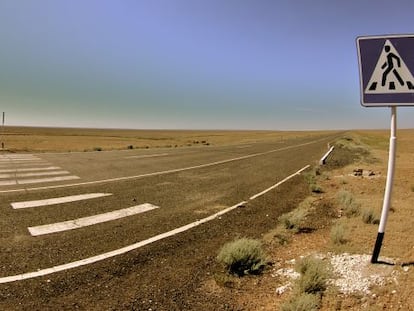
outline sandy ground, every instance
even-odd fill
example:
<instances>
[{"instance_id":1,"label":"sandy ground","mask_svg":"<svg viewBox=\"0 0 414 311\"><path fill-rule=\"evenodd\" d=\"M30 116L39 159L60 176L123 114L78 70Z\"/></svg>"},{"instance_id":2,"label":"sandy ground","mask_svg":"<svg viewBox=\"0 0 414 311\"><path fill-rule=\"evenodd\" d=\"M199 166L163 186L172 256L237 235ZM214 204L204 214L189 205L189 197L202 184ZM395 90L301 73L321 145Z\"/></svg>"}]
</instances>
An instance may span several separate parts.
<instances>
[{"instance_id":1,"label":"sandy ground","mask_svg":"<svg viewBox=\"0 0 414 311\"><path fill-rule=\"evenodd\" d=\"M322 301L322 310L414 310L414 299L412 295L414 291L414 241L411 230L414 213L412 208L414 201L414 166L412 159L414 148L414 136L412 131L402 131L400 135L395 178L392 199L392 208L387 223L386 232L379 259L393 265L370 263L379 224L366 224L362 221L361 216L350 218L341 215L341 211L337 201L337 192L346 190L353 194L362 209L373 209L378 218L381 212L386 177L388 156L388 132L359 132L354 138L364 144L368 145L371 152L370 158L362 159L344 167L326 171L320 176L318 181L324 191L322 194L313 194L312 198L317 206L325 206L326 208L317 212L317 216L324 225L314 232L293 235L287 246L279 246L273 234L267 235L267 244L270 257L276 263L272 271L261 278L253 278L240 284L239 301L245 310L279 310L282 304L288 301L293 294L289 285L295 282L287 276L275 272L281 269L294 269L294 262L300 260L301 256L314 255L321 256L328 261L337 256L344 256L342 266L343 274L351 275L342 288L333 285L334 279L324 294ZM347 243L339 246L332 244L330 237L330 229L337 222L345 225ZM363 176L354 176L354 169L363 169ZM345 261L351 259L357 262L355 266L346 265ZM337 274L334 278L339 285L341 276Z\"/></svg>"}]
</instances>

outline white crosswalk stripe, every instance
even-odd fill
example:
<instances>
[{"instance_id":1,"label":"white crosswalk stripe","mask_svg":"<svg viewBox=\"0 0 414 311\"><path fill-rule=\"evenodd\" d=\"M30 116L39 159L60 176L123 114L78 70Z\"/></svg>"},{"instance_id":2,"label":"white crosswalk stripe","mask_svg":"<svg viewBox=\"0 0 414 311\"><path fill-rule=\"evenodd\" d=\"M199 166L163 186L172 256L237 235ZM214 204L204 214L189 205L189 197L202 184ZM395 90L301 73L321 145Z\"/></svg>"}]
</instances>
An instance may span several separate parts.
<instances>
[{"instance_id":1,"label":"white crosswalk stripe","mask_svg":"<svg viewBox=\"0 0 414 311\"><path fill-rule=\"evenodd\" d=\"M37 236L71 230L93 225L111 221L131 216L150 211L154 209L158 209L159 207L149 203L143 203L143 204L99 214L89 216L55 223L33 226L28 228L29 233L33 236ZM22 209L49 206L54 205L58 206L62 204L94 199L112 196L112 193L85 193L87 194L82 194L60 197L37 200L16 202L10 203L11 207L15 210Z\"/></svg>"},{"instance_id":2,"label":"white crosswalk stripe","mask_svg":"<svg viewBox=\"0 0 414 311\"><path fill-rule=\"evenodd\" d=\"M59 204L79 201L86 200L103 197L109 196L113 195L110 193L89 193L87 194L77 195L54 198L40 200L28 201L10 203L13 209L18 209L47 206Z\"/></svg>"},{"instance_id":3,"label":"white crosswalk stripe","mask_svg":"<svg viewBox=\"0 0 414 311\"><path fill-rule=\"evenodd\" d=\"M59 182L77 179L81 178L72 174L69 171L61 169L59 166L55 166L35 155L29 154L4 154L0 156L0 186L13 186L29 184L44 183Z\"/></svg>"},{"instance_id":4,"label":"white crosswalk stripe","mask_svg":"<svg viewBox=\"0 0 414 311\"><path fill-rule=\"evenodd\" d=\"M60 167L54 166L50 166L48 167L41 167L23 168L17 169L19 168L13 169L0 169L0 173L7 173L22 172L41 171L56 170L60 169Z\"/></svg>"},{"instance_id":5,"label":"white crosswalk stripe","mask_svg":"<svg viewBox=\"0 0 414 311\"><path fill-rule=\"evenodd\" d=\"M18 178L25 177L44 176L61 175L69 174L69 172L60 170L60 171L39 172L22 173L10 174L0 174L0 179L8 178L12 178L14 177Z\"/></svg>"},{"instance_id":6,"label":"white crosswalk stripe","mask_svg":"<svg viewBox=\"0 0 414 311\"><path fill-rule=\"evenodd\" d=\"M160 207L147 203L123 209L96 215L52 224L43 225L32 227L28 227L29 232L32 236L36 236L71 230L93 225L114 220L146 212Z\"/></svg>"}]
</instances>

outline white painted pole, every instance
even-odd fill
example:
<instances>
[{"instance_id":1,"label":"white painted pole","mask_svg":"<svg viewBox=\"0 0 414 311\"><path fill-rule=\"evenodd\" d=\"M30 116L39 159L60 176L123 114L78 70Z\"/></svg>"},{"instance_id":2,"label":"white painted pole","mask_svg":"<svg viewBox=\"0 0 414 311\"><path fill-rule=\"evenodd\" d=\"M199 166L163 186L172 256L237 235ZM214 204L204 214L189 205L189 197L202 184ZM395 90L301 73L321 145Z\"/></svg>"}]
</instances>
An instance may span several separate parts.
<instances>
[{"instance_id":1,"label":"white painted pole","mask_svg":"<svg viewBox=\"0 0 414 311\"><path fill-rule=\"evenodd\" d=\"M384 237L385 229L389 211L391 204L391 198L395 168L396 151L396 147L397 137L396 138L397 123L396 108L394 105L391 109L391 125L390 142L389 151L388 168L386 184L385 190L382 210L378 233L373 253L371 260L371 263L377 263L382 243Z\"/></svg>"},{"instance_id":2,"label":"white painted pole","mask_svg":"<svg viewBox=\"0 0 414 311\"><path fill-rule=\"evenodd\" d=\"M320 165L324 165L326 162L327 157L329 156L334 149L334 146L330 147L329 148L329 144L328 142L328 147L329 149L327 153L320 159L319 164Z\"/></svg>"}]
</instances>

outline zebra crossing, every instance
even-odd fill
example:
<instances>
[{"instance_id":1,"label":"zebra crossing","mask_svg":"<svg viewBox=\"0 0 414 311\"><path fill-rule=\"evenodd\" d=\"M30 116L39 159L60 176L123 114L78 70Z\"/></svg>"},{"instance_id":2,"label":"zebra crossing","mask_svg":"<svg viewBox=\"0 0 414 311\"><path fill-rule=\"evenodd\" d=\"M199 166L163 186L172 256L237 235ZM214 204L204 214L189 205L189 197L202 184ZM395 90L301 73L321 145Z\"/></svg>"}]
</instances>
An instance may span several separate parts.
<instances>
[{"instance_id":1,"label":"zebra crossing","mask_svg":"<svg viewBox=\"0 0 414 311\"><path fill-rule=\"evenodd\" d=\"M149 203L145 203L139 205L103 213L75 219L68 220L61 222L33 226L27 228L29 232L32 236L36 236L71 230L93 225L135 215L159 208L159 207ZM112 196L112 193L86 193L88 194L83 194L61 197L30 201L14 202L10 204L14 210L48 206L53 205L58 206L61 204L74 202Z\"/></svg>"},{"instance_id":2,"label":"zebra crossing","mask_svg":"<svg viewBox=\"0 0 414 311\"><path fill-rule=\"evenodd\" d=\"M68 171L63 169L48 162L33 154L4 154L0 156L0 186L11 186L32 184L41 183L45 183L65 181L77 179L80 179L80 177L72 174Z\"/></svg>"},{"instance_id":3,"label":"zebra crossing","mask_svg":"<svg viewBox=\"0 0 414 311\"><path fill-rule=\"evenodd\" d=\"M39 183L58 182L81 178L62 168L40 158L39 156L31 154L0 154L0 186L14 186ZM41 225L36 225L28 228L29 233L33 236L48 234L64 231L76 229L122 218L146 212L159 207L148 203L142 204L109 212L61 222ZM31 201L15 202L11 203L11 206L14 210L53 205L59 206L61 204L110 196L113 194L107 193L89 193L83 194Z\"/></svg>"}]
</instances>

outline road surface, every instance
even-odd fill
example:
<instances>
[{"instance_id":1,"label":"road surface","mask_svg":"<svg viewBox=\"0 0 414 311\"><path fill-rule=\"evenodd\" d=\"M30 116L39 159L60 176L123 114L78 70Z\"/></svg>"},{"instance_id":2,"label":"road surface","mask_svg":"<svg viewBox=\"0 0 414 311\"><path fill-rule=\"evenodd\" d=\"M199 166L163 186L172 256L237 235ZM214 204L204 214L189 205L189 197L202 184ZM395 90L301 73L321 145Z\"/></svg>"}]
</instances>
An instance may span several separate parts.
<instances>
[{"instance_id":1,"label":"road surface","mask_svg":"<svg viewBox=\"0 0 414 311\"><path fill-rule=\"evenodd\" d=\"M288 209L306 194L296 173L308 165L316 164L334 138L333 134L315 138L231 146L175 149L161 149L59 154L2 155L0 159L0 209L1 213L0 308L9 309L19 301L23 308L51 308L59 305L68 309L77 303L81 309L92 309L104 306L120 309L145 309L147 305L137 300L158 301L160 310L195 308L189 301L202 301L191 294L192 290L186 288L177 299L172 296L171 287L178 282L196 281L191 271L202 271L206 257L210 264L221 244L238 234L259 236L274 226L280 213ZM281 187L253 200L254 196L283 180L291 176ZM184 227L231 209L228 213L215 217L193 229ZM93 261L84 265L78 263L103 254L112 254L110 258ZM137 244L155 237L160 237L157 241L141 247ZM178 228L187 228L177 235L161 236ZM188 259L192 267L181 267ZM53 266L65 271L53 273ZM113 282L110 292L106 286ZM92 287L96 297L91 294ZM19 277L28 279L19 281Z\"/></svg>"}]
</instances>

